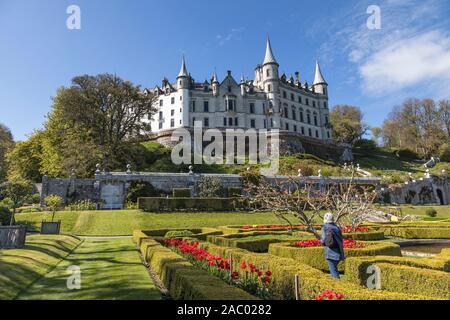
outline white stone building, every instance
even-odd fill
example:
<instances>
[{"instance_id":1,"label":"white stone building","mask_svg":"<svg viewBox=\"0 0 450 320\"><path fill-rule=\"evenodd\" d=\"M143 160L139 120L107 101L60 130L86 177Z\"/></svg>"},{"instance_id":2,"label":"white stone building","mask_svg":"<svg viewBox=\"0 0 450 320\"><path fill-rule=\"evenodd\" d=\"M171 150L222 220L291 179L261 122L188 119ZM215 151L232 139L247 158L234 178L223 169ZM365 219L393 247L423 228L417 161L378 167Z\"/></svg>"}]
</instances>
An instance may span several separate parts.
<instances>
[{"instance_id":1,"label":"white stone building","mask_svg":"<svg viewBox=\"0 0 450 320\"><path fill-rule=\"evenodd\" d=\"M202 121L204 128L212 128L225 129L233 128L240 129L279 129L286 132L290 132L326 142L331 139L331 129L329 123L329 113L327 84L321 72L320 66L316 62L316 74L311 87L305 80L302 84L298 72L288 78L285 74L279 75L279 65L274 56L269 38L267 44L264 62L256 66L254 80L241 78L240 82L235 81L230 70L224 80L220 82L215 71L210 81L196 82L187 70L184 57L176 83L171 83L165 78L161 87L157 86L154 90L157 99L156 103L157 111L150 121L153 133L159 134L182 127L189 128L193 127L195 121Z\"/></svg>"}]
</instances>

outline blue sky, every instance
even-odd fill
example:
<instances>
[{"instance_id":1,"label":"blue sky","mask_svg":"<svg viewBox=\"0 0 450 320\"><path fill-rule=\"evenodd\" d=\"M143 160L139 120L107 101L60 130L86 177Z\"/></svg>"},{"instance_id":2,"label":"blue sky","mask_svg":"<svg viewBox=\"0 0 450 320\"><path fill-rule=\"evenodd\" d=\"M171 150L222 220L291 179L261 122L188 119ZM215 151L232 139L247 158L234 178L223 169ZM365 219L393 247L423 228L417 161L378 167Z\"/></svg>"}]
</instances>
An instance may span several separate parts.
<instances>
[{"instance_id":1,"label":"blue sky","mask_svg":"<svg viewBox=\"0 0 450 320\"><path fill-rule=\"evenodd\" d=\"M0 122L10 127L17 141L23 139L35 129L41 127L51 106L51 99L58 87L69 85L72 77L82 74L114 73L144 87L155 87L165 76L174 81L180 67L181 55L185 53L189 71L197 81L209 79L215 68L221 78L231 69L237 79L242 74L252 78L254 67L263 61L266 35L270 35L275 55L280 65L280 71L289 75L299 70L302 80L313 81L315 60L319 59L325 77L329 84L330 105L346 103L361 107L369 124L380 125L391 109L409 96L443 99L450 97L450 0L355 0L337 1L333 0L311 1L296 0L262 1L221 1L193 0L189 1L97 0L0 0ZM381 8L381 30L369 30L365 24L369 16L365 11L373 3ZM68 5L78 5L81 10L81 30L69 30L66 26Z\"/></svg>"}]
</instances>

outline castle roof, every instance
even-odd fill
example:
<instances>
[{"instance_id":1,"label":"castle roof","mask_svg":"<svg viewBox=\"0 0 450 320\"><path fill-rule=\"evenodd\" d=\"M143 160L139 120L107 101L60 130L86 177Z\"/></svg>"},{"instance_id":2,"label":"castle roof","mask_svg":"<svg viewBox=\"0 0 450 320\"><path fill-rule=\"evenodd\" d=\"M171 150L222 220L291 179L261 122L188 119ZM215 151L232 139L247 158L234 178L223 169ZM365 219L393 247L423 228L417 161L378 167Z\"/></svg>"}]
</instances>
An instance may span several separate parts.
<instances>
[{"instance_id":1,"label":"castle roof","mask_svg":"<svg viewBox=\"0 0 450 320\"><path fill-rule=\"evenodd\" d=\"M318 61L316 61L316 67L315 78L313 84L313 85L322 84L327 84L322 74L320 66Z\"/></svg>"},{"instance_id":2,"label":"castle roof","mask_svg":"<svg viewBox=\"0 0 450 320\"><path fill-rule=\"evenodd\" d=\"M271 38L267 37L266 49L265 58L263 64L268 64L272 63L275 64L279 65L278 64L274 56L273 51L271 45L270 39Z\"/></svg>"}]
</instances>

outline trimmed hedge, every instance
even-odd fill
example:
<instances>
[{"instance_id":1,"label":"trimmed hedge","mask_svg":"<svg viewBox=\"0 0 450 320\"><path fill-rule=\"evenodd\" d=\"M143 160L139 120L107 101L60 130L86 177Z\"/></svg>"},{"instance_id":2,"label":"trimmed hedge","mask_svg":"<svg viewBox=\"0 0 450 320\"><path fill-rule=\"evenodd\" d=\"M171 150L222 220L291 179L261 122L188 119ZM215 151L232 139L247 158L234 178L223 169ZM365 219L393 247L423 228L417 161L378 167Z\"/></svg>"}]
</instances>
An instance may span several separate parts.
<instances>
[{"instance_id":1,"label":"trimmed hedge","mask_svg":"<svg viewBox=\"0 0 450 320\"><path fill-rule=\"evenodd\" d=\"M295 276L299 275L299 295L302 300L311 300L321 293L325 290L333 290L344 294L346 300L428 300L428 297L419 295L412 295L400 293L395 293L387 291L376 291L367 289L350 282L336 280L321 271L292 259L288 258L284 258L265 253L254 253L241 249L218 246L211 243L199 243L211 253L227 257L231 255L235 264L238 264L243 261L254 263L260 268L272 270L273 278L272 289L276 299L295 300Z\"/></svg>"},{"instance_id":2,"label":"trimmed hedge","mask_svg":"<svg viewBox=\"0 0 450 320\"><path fill-rule=\"evenodd\" d=\"M207 241L221 246L234 247L244 249L253 252L263 253L268 251L270 244L275 243L286 242L288 239L283 239L277 238L277 236L284 235L289 235L294 237L291 232L251 232L225 235L221 236L208 236ZM273 237L261 239L246 239L244 238L255 236L265 236L263 235L273 236ZM304 236L308 236L308 234L304 232ZM296 233L297 235L300 233Z\"/></svg>"},{"instance_id":3,"label":"trimmed hedge","mask_svg":"<svg viewBox=\"0 0 450 320\"><path fill-rule=\"evenodd\" d=\"M370 256L360 257L353 257L346 260L345 265L347 280L358 284L363 285L367 282L367 278L371 275L366 274L369 266L380 263L384 264L388 263L388 264L412 267L446 272L450 272L450 255L441 254L431 258L420 258L422 259L404 257L384 256L368 257Z\"/></svg>"},{"instance_id":4,"label":"trimmed hedge","mask_svg":"<svg viewBox=\"0 0 450 320\"><path fill-rule=\"evenodd\" d=\"M141 252L145 260L158 275L168 290L172 298L178 300L257 300L257 298L238 288L229 285L220 279L210 274L206 271L199 269L195 267L179 255L155 241L150 239L144 239L140 245Z\"/></svg>"},{"instance_id":5,"label":"trimmed hedge","mask_svg":"<svg viewBox=\"0 0 450 320\"><path fill-rule=\"evenodd\" d=\"M227 190L227 196L230 197L238 197L242 196L243 190L242 188L236 187L229 187Z\"/></svg>"},{"instance_id":6,"label":"trimmed hedge","mask_svg":"<svg viewBox=\"0 0 450 320\"><path fill-rule=\"evenodd\" d=\"M173 197L176 198L190 198L191 196L191 189L187 188L176 188L172 190L173 192Z\"/></svg>"},{"instance_id":7,"label":"trimmed hedge","mask_svg":"<svg viewBox=\"0 0 450 320\"><path fill-rule=\"evenodd\" d=\"M381 289L395 292L399 292L411 294L422 294L444 299L450 299L450 274L445 272L427 269L416 268L407 266L389 264L387 263L377 263L376 266L380 268L381 274Z\"/></svg>"},{"instance_id":8,"label":"trimmed hedge","mask_svg":"<svg viewBox=\"0 0 450 320\"><path fill-rule=\"evenodd\" d=\"M190 229L164 229L142 230L134 230L133 235L133 241L139 248L142 241L146 239L157 238L163 238L169 232L185 231L189 231L194 234L189 237L204 241L205 241L208 236L213 235L221 235L222 232L214 228L204 227L206 228Z\"/></svg>"},{"instance_id":9,"label":"trimmed hedge","mask_svg":"<svg viewBox=\"0 0 450 320\"><path fill-rule=\"evenodd\" d=\"M384 233L389 236L397 237L401 238L410 239L450 239L450 228L433 228L401 227L396 228L388 228L384 229Z\"/></svg>"},{"instance_id":10,"label":"trimmed hedge","mask_svg":"<svg viewBox=\"0 0 450 320\"><path fill-rule=\"evenodd\" d=\"M312 267L325 271L329 270L328 264L325 258L325 247L310 247L302 248L293 246L291 243L277 243L269 245L269 253L280 257L291 258L295 260L306 264ZM346 257L361 256L376 256L380 255L385 256L401 256L401 249L399 245L388 242L365 242L366 246L365 248L350 249L345 249L345 253ZM345 272L345 265L342 261L338 267L341 272Z\"/></svg>"},{"instance_id":11,"label":"trimmed hedge","mask_svg":"<svg viewBox=\"0 0 450 320\"><path fill-rule=\"evenodd\" d=\"M138 198L138 209L149 212L172 211L194 210L201 211L216 211L220 212L233 211L241 207L241 203L240 199L234 198Z\"/></svg>"},{"instance_id":12,"label":"trimmed hedge","mask_svg":"<svg viewBox=\"0 0 450 320\"><path fill-rule=\"evenodd\" d=\"M344 233L343 236L344 238L356 240L361 241L373 241L384 240L385 238L384 232L380 231L372 231L370 232L364 232L348 233Z\"/></svg>"}]
</instances>

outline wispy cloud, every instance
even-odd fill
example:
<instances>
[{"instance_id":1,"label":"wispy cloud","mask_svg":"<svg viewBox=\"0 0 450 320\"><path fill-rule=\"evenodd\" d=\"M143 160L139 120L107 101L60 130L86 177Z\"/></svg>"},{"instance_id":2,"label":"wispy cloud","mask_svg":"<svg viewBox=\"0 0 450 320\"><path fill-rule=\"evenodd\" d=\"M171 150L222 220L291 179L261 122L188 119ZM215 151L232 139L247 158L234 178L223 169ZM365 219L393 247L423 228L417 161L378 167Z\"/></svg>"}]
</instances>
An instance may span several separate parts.
<instances>
[{"instance_id":1,"label":"wispy cloud","mask_svg":"<svg viewBox=\"0 0 450 320\"><path fill-rule=\"evenodd\" d=\"M450 87L450 21L448 17L448 2L441 0L383 0L378 3L381 9L382 30L369 30L366 25L367 18L366 9L370 3L366 1L359 3L349 11L343 12L335 17L326 24L322 24L322 32L328 32L327 40L320 48L321 59L331 64L339 53L349 62L347 70L349 77L353 74L359 75L363 93L373 96L392 94L413 88L420 88L421 94L431 93L437 97L449 96L448 87Z\"/></svg>"},{"instance_id":2,"label":"wispy cloud","mask_svg":"<svg viewBox=\"0 0 450 320\"><path fill-rule=\"evenodd\" d=\"M220 34L216 36L216 39L219 46L223 46L232 40L239 40L240 38L240 36L245 29L246 28L240 27L238 28L234 28L229 31L230 32L224 35L220 35Z\"/></svg>"}]
</instances>

